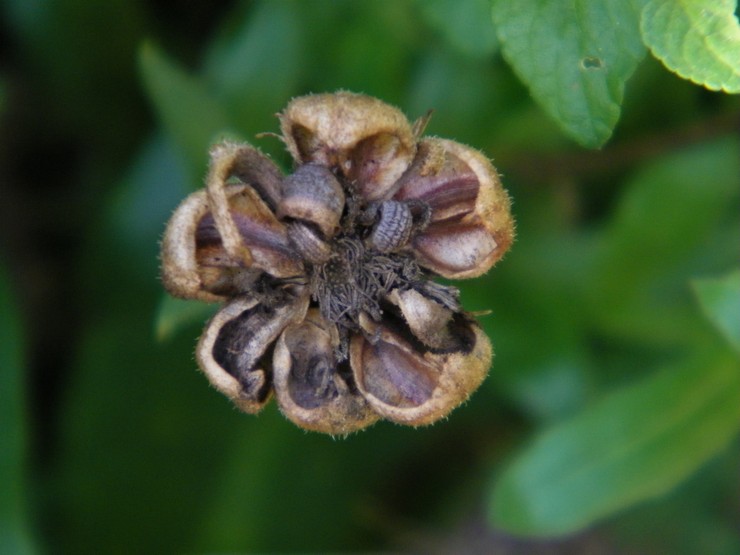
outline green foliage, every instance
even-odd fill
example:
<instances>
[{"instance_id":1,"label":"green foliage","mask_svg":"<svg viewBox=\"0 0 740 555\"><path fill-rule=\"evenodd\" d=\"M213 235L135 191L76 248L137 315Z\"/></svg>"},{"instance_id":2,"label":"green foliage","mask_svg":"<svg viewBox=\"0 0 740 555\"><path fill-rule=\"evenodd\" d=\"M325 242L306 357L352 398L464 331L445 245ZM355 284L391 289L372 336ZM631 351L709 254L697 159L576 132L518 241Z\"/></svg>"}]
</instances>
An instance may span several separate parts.
<instances>
[{"instance_id":1,"label":"green foliage","mask_svg":"<svg viewBox=\"0 0 740 555\"><path fill-rule=\"evenodd\" d=\"M645 42L655 56L661 60L670 70L689 80L713 90L723 90L730 93L740 93L740 24L734 12L737 4L735 0L652 0L646 5L642 15L641 30Z\"/></svg>"},{"instance_id":2,"label":"green foliage","mask_svg":"<svg viewBox=\"0 0 740 555\"><path fill-rule=\"evenodd\" d=\"M719 268L731 263L735 249L731 245L727 251L718 243L714 249L707 250L707 245L717 241L716 237L729 232L726 227L737 218L737 206L740 199L740 159L736 155L740 146L734 138L675 153L648 166L626 184L620 201L601 241L593 279L587 280L591 289L588 293L598 327L619 337L650 343L663 342L679 345L686 342L694 333L696 319L686 285L693 275L682 268L688 266L697 272L699 260L714 257Z\"/></svg>"},{"instance_id":3,"label":"green foliage","mask_svg":"<svg viewBox=\"0 0 740 555\"><path fill-rule=\"evenodd\" d=\"M162 298L156 317L154 326L155 334L158 340L163 341L170 339L178 332L182 329L187 329L191 324L204 322L214 311L215 307L199 302L174 298L168 295Z\"/></svg>"},{"instance_id":4,"label":"green foliage","mask_svg":"<svg viewBox=\"0 0 740 555\"><path fill-rule=\"evenodd\" d=\"M493 18L505 58L528 87L536 100L560 125L567 134L584 146L591 147L601 146L608 140L618 120L626 82L645 53L638 31L639 12L634 6L621 0L594 2L575 0L529 0L522 2L493 1Z\"/></svg>"},{"instance_id":5,"label":"green foliage","mask_svg":"<svg viewBox=\"0 0 740 555\"><path fill-rule=\"evenodd\" d=\"M635 503L669 491L728 444L735 435L740 424L740 383L739 358L733 354L709 352L698 355L686 362L664 368L627 389L611 393L570 420L543 431L499 478L493 493L491 520L494 524L517 534L548 536L571 533Z\"/></svg>"},{"instance_id":6,"label":"green foliage","mask_svg":"<svg viewBox=\"0 0 740 555\"><path fill-rule=\"evenodd\" d=\"M207 161L209 147L228 126L228 118L217 102L208 93L202 83L178 67L153 45L146 43L141 48L140 60L143 79L149 95L154 103L163 126L168 132L173 141L180 147L189 164L194 177L193 182L198 183L200 179L195 179L201 172Z\"/></svg>"},{"instance_id":7,"label":"green foliage","mask_svg":"<svg viewBox=\"0 0 740 555\"><path fill-rule=\"evenodd\" d=\"M502 0L491 0L493 18L504 56L541 106L571 138L586 147L600 147L609 139L618 120L626 82L644 55L643 41L668 68L683 77L711 89L735 93L740 92L740 26L734 12L737 3L733 0L704 0L700 1L646 0L591 2L584 0L529 0L515 3Z\"/></svg>"},{"instance_id":8,"label":"green foliage","mask_svg":"<svg viewBox=\"0 0 740 555\"><path fill-rule=\"evenodd\" d=\"M20 315L6 270L0 265L0 433L3 439L0 445L0 553L33 554L36 550L31 537L28 521L26 460L28 455L26 389L25 343Z\"/></svg>"},{"instance_id":9,"label":"green foliage","mask_svg":"<svg viewBox=\"0 0 740 555\"><path fill-rule=\"evenodd\" d=\"M453 47L463 54L475 57L485 57L493 55L498 47L495 31L490 21L490 0L423 0L420 4L423 13L431 25L442 33Z\"/></svg>"},{"instance_id":10,"label":"green foliage","mask_svg":"<svg viewBox=\"0 0 740 555\"><path fill-rule=\"evenodd\" d=\"M740 352L740 313L737 309L740 304L740 271L736 270L720 278L711 278L696 280L693 284L701 305L708 317L734 348Z\"/></svg>"},{"instance_id":11,"label":"green foliage","mask_svg":"<svg viewBox=\"0 0 740 555\"><path fill-rule=\"evenodd\" d=\"M5 262L0 280L0 527L0 551L33 552L37 545L59 553L428 551L430 545L456 553L476 541L482 552L537 551L544 536L564 552L583 552L596 542L604 550L686 554L738 552L740 347L738 245L740 218L740 97L707 90L737 91L737 23L732 2L533 0L511 2L279 0L229 3L191 2L172 10L161 3L117 1L103 7L75 0L47 3L12 0L2 5L12 45L2 76L2 129L3 201L0 206L0 244ZM194 343L213 306L164 296L158 275L158 243L171 210L204 179L209 144L225 135L247 139L289 169L281 142L258 133L278 131L275 115L292 96L341 88L374 95L399 106L412 120L434 109L427 133L470 143L492 157L514 199L518 236L511 253L485 277L460 284L465 308L491 313L480 318L497 352L489 378L469 402L433 428L409 429L383 423L342 441L302 432L284 420L273 405L257 417L242 415L206 384L193 359ZM480 507L485 507L488 531L480 533ZM704 86L676 78L666 67Z\"/></svg>"}]
</instances>

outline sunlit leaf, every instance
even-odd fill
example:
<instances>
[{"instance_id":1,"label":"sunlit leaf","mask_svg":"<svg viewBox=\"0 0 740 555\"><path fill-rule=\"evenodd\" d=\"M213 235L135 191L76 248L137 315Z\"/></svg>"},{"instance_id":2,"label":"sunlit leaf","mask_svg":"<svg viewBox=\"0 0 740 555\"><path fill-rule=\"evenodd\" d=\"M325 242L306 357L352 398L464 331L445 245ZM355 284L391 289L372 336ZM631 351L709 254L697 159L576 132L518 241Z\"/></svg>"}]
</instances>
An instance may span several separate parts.
<instances>
[{"instance_id":1,"label":"sunlit leaf","mask_svg":"<svg viewBox=\"0 0 740 555\"><path fill-rule=\"evenodd\" d=\"M720 278L696 280L693 285L703 309L711 321L736 350L740 351L740 270L736 270Z\"/></svg>"},{"instance_id":2,"label":"sunlit leaf","mask_svg":"<svg viewBox=\"0 0 740 555\"><path fill-rule=\"evenodd\" d=\"M610 136L619 118L625 83L644 55L645 50L639 34L638 24L639 10L632 3L616 0L593 2L586 0L525 0L517 2L493 0L493 19L504 57L528 87L532 95L548 114L557 121L565 133L584 146L595 147L603 145Z\"/></svg>"},{"instance_id":3,"label":"sunlit leaf","mask_svg":"<svg viewBox=\"0 0 740 555\"><path fill-rule=\"evenodd\" d=\"M573 418L544 432L518 456L497 480L491 501L491 520L494 525L511 533L541 536L551 536L572 533L634 504L669 491L725 446L737 433L740 423L740 373L737 356L722 352L702 355L682 364L671 366L627 389L610 394L600 402Z\"/></svg>"},{"instance_id":4,"label":"sunlit leaf","mask_svg":"<svg viewBox=\"0 0 740 555\"><path fill-rule=\"evenodd\" d=\"M646 5L642 14L641 29L644 40L651 52L671 70L681 76L709 89L735 93L740 93L740 24L735 13L737 0L652 0Z\"/></svg>"}]
</instances>

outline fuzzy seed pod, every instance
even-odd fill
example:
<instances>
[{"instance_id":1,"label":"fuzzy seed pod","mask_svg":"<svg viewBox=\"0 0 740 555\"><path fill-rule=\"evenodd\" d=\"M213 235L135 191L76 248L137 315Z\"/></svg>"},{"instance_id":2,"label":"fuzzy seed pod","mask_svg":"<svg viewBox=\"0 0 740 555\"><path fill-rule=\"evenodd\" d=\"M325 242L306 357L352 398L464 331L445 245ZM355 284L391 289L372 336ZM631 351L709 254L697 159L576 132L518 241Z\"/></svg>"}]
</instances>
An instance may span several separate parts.
<instances>
[{"instance_id":1,"label":"fuzzy seed pod","mask_svg":"<svg viewBox=\"0 0 740 555\"><path fill-rule=\"evenodd\" d=\"M514 232L509 200L491 163L481 153L453 141L421 138L429 114L411 125L399 110L367 96L343 92L295 98L279 116L283 139L294 160L296 170L285 178L269 158L251 146L227 142L213 146L206 188L187 197L171 217L162 244L162 280L174 296L225 303L204 330L195 355L199 365L212 384L245 412L259 412L273 395L285 416L301 428L337 435L357 431L381 418L414 426L429 424L443 417L470 396L488 373L493 347L472 315L461 309L458 289L432 281L433 274L449 278L470 278L486 272L512 244Z\"/></svg>"},{"instance_id":2,"label":"fuzzy seed pod","mask_svg":"<svg viewBox=\"0 0 740 555\"><path fill-rule=\"evenodd\" d=\"M262 409L272 393L272 387L269 364L262 360L267 350L290 322L303 320L307 306L307 298L295 303L285 302L281 305L270 307L260 303L257 299L238 297L219 311L207 325L196 350L198 363L214 387L231 399L242 411L256 413Z\"/></svg>"},{"instance_id":3,"label":"fuzzy seed pod","mask_svg":"<svg viewBox=\"0 0 740 555\"><path fill-rule=\"evenodd\" d=\"M422 265L447 278L470 278L483 274L507 251L513 241L514 225L510 210L510 201L500 182L499 176L487 158L477 151L451 141L440 139L427 139L420 142L417 156L408 172L403 177L393 198L397 200L421 200L431 207L431 220L425 230L414 238L414 246Z\"/></svg>"},{"instance_id":4,"label":"fuzzy seed pod","mask_svg":"<svg viewBox=\"0 0 740 555\"><path fill-rule=\"evenodd\" d=\"M381 199L408 167L415 153L416 147L412 128L403 114L399 110L371 97L344 92L334 94L314 95L294 99L280 115L281 128L286 145L292 156L300 163L317 163L337 170L348 180L357 183L361 195L370 200Z\"/></svg>"},{"instance_id":5,"label":"fuzzy seed pod","mask_svg":"<svg viewBox=\"0 0 740 555\"><path fill-rule=\"evenodd\" d=\"M470 336L465 349L442 354L437 354L419 349L391 326L373 322L365 317L362 327L373 341L359 334L354 337L351 344L350 358L358 388L372 407L381 415L394 421L412 425L425 425L439 419L468 398L469 394L479 386L487 374L492 355L490 342L477 324L470 322L465 332Z\"/></svg>"}]
</instances>

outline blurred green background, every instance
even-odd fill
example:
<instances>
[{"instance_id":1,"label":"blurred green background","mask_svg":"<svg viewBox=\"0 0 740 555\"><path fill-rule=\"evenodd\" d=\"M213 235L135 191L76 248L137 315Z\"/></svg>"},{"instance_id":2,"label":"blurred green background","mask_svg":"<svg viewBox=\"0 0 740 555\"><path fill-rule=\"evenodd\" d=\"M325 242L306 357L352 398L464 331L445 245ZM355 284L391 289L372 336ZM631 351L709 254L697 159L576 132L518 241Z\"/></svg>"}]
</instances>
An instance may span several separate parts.
<instances>
[{"instance_id":1,"label":"blurred green background","mask_svg":"<svg viewBox=\"0 0 740 555\"><path fill-rule=\"evenodd\" d=\"M277 1L270 2L5 0L0 25L0 496L0 553L198 553L361 552L474 553L740 553L740 324L734 309L740 307L740 98L703 89L673 75L652 57L645 57L627 84L620 122L601 151L578 147L536 103L501 55L487 1ZM280 416L274 404L257 417L240 414L197 372L192 350L208 312L197 306L168 303L158 280L158 241L177 202L203 182L208 144L226 134L252 142L289 169L280 141L257 133L278 131L275 115L293 96L339 89L368 93L400 107L411 119L436 110L426 132L471 144L493 158L514 201L519 236L510 254L485 277L461 285L467 310L492 312L481 319L497 352L490 377L468 403L431 428L414 429L383 423L345 439L302 432Z\"/></svg>"}]
</instances>

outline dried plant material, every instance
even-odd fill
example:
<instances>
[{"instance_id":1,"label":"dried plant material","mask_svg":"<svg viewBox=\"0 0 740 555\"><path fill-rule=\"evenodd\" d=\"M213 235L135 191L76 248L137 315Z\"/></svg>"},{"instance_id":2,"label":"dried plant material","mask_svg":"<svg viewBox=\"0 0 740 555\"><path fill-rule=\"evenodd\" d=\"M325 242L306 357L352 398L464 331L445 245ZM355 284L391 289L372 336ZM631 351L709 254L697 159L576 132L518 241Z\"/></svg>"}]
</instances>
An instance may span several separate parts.
<instances>
[{"instance_id":1,"label":"dried plant material","mask_svg":"<svg viewBox=\"0 0 740 555\"><path fill-rule=\"evenodd\" d=\"M295 98L279 116L284 141L297 166L285 178L271 160L251 146L226 142L213 147L206 189L188 196L170 219L162 246L162 279L173 296L226 303L207 325L197 349L198 363L213 385L247 413L259 412L274 393L282 413L304 429L342 435L365 427L382 418L409 425L427 425L447 415L479 386L488 371L492 355L490 342L472 316L461 309L456 288L432 282L433 275L465 279L483 274L511 247L514 231L509 200L492 165L481 153L453 141L420 137L429 116L411 125L399 110L367 96L343 92Z\"/></svg>"}]
</instances>

